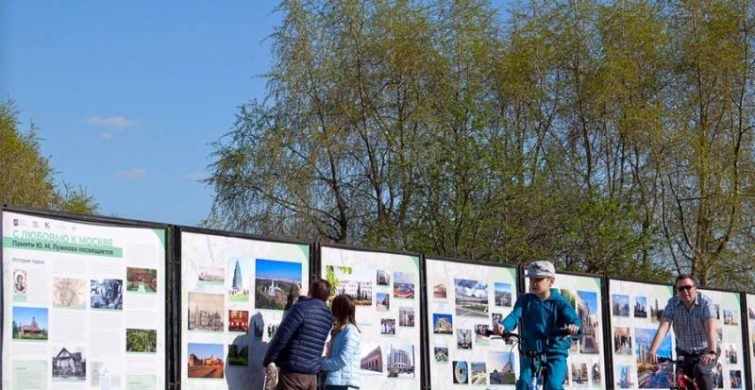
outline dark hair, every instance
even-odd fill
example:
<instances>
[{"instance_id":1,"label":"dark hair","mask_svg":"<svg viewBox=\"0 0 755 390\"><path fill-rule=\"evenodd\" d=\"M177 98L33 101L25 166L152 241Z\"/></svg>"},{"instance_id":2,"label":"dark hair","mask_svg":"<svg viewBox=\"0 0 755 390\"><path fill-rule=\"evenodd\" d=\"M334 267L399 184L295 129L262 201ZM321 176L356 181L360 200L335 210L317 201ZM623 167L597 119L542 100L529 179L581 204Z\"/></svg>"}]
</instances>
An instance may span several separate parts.
<instances>
[{"instance_id":1,"label":"dark hair","mask_svg":"<svg viewBox=\"0 0 755 390\"><path fill-rule=\"evenodd\" d=\"M334 298L331 305L331 309L336 323L341 324L352 323L356 328L355 315L355 304L352 298L345 294L340 294Z\"/></svg>"},{"instance_id":2,"label":"dark hair","mask_svg":"<svg viewBox=\"0 0 755 390\"><path fill-rule=\"evenodd\" d=\"M680 274L676 279L674 284L675 288L676 286L680 280L683 280L688 279L692 281L694 286L697 287L697 282L695 278L692 275L688 274Z\"/></svg>"},{"instance_id":3,"label":"dark hair","mask_svg":"<svg viewBox=\"0 0 755 390\"><path fill-rule=\"evenodd\" d=\"M311 285L309 293L310 297L319 299L323 301L327 301L330 294L330 284L327 280L321 279L317 279Z\"/></svg>"}]
</instances>

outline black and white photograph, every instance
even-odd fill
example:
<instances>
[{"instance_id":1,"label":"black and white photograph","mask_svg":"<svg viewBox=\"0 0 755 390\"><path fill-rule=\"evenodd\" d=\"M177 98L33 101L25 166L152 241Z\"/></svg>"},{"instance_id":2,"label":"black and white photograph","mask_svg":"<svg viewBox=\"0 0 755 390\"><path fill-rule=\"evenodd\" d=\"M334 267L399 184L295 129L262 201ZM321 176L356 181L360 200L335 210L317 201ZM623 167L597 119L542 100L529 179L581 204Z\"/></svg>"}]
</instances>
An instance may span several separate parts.
<instances>
[{"instance_id":1,"label":"black and white photograph","mask_svg":"<svg viewBox=\"0 0 755 390\"><path fill-rule=\"evenodd\" d=\"M85 381L86 375L86 362L85 355L81 347L77 346L59 346L54 349L55 353L52 357L52 377L53 381L64 381L81 382Z\"/></svg>"},{"instance_id":2,"label":"black and white photograph","mask_svg":"<svg viewBox=\"0 0 755 390\"><path fill-rule=\"evenodd\" d=\"M225 317L224 306L224 296L220 294L192 293L191 291L188 295L188 330L195 330L222 332L224 329L224 321Z\"/></svg>"},{"instance_id":3,"label":"black and white photograph","mask_svg":"<svg viewBox=\"0 0 755 390\"><path fill-rule=\"evenodd\" d=\"M90 304L92 309L111 310L123 310L123 280L117 279L92 279L90 285Z\"/></svg>"},{"instance_id":4,"label":"black and white photograph","mask_svg":"<svg viewBox=\"0 0 755 390\"><path fill-rule=\"evenodd\" d=\"M434 358L435 362L442 363L447 363L449 354L448 347L446 346L436 346L438 345L434 346Z\"/></svg>"},{"instance_id":5,"label":"black and white photograph","mask_svg":"<svg viewBox=\"0 0 755 390\"><path fill-rule=\"evenodd\" d=\"M472 329L456 329L457 341L457 349L472 349Z\"/></svg>"},{"instance_id":6,"label":"black and white photograph","mask_svg":"<svg viewBox=\"0 0 755 390\"><path fill-rule=\"evenodd\" d=\"M18 269L13 270L13 288L14 294L21 295L25 295L27 292L27 274L26 270Z\"/></svg>"}]
</instances>

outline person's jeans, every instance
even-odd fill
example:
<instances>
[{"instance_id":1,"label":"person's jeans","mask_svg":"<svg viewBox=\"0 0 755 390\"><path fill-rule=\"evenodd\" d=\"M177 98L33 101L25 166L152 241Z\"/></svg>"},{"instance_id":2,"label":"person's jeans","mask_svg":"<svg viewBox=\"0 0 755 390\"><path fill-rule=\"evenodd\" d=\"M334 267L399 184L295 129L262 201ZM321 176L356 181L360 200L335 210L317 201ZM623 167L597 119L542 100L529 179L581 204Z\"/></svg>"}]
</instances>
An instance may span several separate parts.
<instances>
[{"instance_id":1,"label":"person's jeans","mask_svg":"<svg viewBox=\"0 0 755 390\"><path fill-rule=\"evenodd\" d=\"M567 374L567 369L566 356L562 355L547 355L543 367L545 370L543 381L543 390L562 390L564 380ZM537 374L531 370L531 358L525 354L520 354L520 376L516 383L516 390L526 390L533 375Z\"/></svg>"},{"instance_id":2,"label":"person's jeans","mask_svg":"<svg viewBox=\"0 0 755 390\"><path fill-rule=\"evenodd\" d=\"M683 365L680 367L683 373L694 380L697 385L699 390L712 390L716 388L716 364L720 355L721 351L719 346L716 357L710 364L703 364L699 361L693 365ZM697 358L701 358L703 354L693 354L677 349L677 357L682 357L686 360L691 360Z\"/></svg>"}]
</instances>

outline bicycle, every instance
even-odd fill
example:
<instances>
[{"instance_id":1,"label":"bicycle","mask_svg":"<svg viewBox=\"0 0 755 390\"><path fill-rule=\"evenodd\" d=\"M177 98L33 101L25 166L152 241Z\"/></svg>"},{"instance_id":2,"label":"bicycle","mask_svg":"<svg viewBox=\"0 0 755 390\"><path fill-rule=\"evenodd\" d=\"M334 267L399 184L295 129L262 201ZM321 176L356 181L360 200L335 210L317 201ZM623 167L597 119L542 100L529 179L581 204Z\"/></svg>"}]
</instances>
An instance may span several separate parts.
<instances>
[{"instance_id":1,"label":"bicycle","mask_svg":"<svg viewBox=\"0 0 755 390\"><path fill-rule=\"evenodd\" d=\"M501 336L495 335L492 330L486 332L491 338L500 338L504 340L509 340L518 346L518 350L520 355L528 356L530 361L530 371L532 374L532 378L528 386L528 390L539 390L542 382L546 371L545 364L547 361L545 350L541 351L524 351L522 347L520 335L514 333L506 332ZM558 339L564 339L569 338L573 340L579 339L579 337L570 335L565 329L561 329L561 334L555 338Z\"/></svg>"},{"instance_id":2,"label":"bicycle","mask_svg":"<svg viewBox=\"0 0 755 390\"><path fill-rule=\"evenodd\" d=\"M669 357L658 357L658 363L670 363L672 366L673 374L673 381L670 390L697 390L699 389L693 378L691 378L684 373L682 366L694 366L699 361L699 357L693 357L692 359L686 360L682 357L675 360Z\"/></svg>"}]
</instances>

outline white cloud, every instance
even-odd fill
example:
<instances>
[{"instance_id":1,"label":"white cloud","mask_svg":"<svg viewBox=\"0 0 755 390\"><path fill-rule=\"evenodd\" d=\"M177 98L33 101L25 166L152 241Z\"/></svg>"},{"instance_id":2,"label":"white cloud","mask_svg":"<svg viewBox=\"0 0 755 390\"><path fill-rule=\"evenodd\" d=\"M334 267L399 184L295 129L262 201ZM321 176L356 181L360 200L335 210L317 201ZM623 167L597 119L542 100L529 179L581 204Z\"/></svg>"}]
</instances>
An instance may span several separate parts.
<instances>
[{"instance_id":1,"label":"white cloud","mask_svg":"<svg viewBox=\"0 0 755 390\"><path fill-rule=\"evenodd\" d=\"M192 172L189 172L182 175L182 179L192 181L197 181L205 179L209 176L206 172L202 171L196 171Z\"/></svg>"},{"instance_id":2,"label":"white cloud","mask_svg":"<svg viewBox=\"0 0 755 390\"><path fill-rule=\"evenodd\" d=\"M88 117L85 122L90 125L95 126L106 127L114 129L124 129L131 126L135 123L123 116L102 117L98 115Z\"/></svg>"},{"instance_id":3,"label":"white cloud","mask_svg":"<svg viewBox=\"0 0 755 390\"><path fill-rule=\"evenodd\" d=\"M145 177L147 173L145 169L140 169L135 168L131 169L117 172L118 177L129 180L139 180Z\"/></svg>"},{"instance_id":4,"label":"white cloud","mask_svg":"<svg viewBox=\"0 0 755 390\"><path fill-rule=\"evenodd\" d=\"M105 140L109 140L112 139L114 135L113 132L107 131L106 132L102 132L99 137Z\"/></svg>"}]
</instances>

